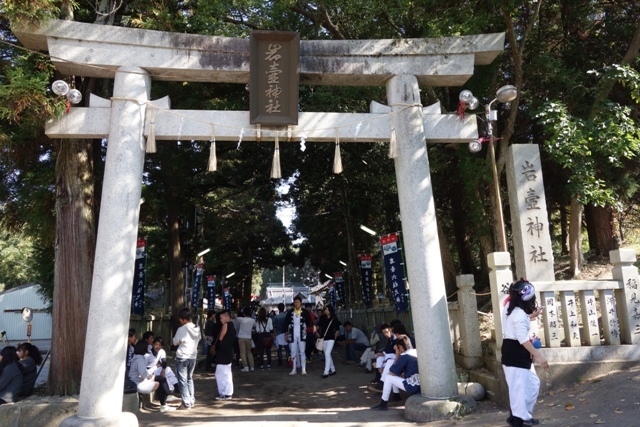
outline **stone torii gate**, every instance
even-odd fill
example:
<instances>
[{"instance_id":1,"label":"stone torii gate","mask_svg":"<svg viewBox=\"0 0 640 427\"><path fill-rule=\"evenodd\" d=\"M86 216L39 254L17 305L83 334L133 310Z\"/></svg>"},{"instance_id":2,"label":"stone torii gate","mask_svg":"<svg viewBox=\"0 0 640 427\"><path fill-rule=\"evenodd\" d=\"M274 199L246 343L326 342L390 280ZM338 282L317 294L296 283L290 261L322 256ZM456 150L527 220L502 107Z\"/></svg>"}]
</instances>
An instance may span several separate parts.
<instances>
[{"instance_id":1,"label":"stone torii gate","mask_svg":"<svg viewBox=\"0 0 640 427\"><path fill-rule=\"evenodd\" d=\"M150 120L146 113L150 104L155 108L155 139L160 140L210 140L212 123L231 125L216 127L216 140L238 140L238 129L243 129L243 141L260 139L256 128L249 124L249 113L238 111L200 111L170 110L168 99L149 101L151 80L245 83L249 81L249 40L152 31L54 20L41 27L14 28L14 33L26 47L49 52L59 72L66 75L115 78L113 97L107 100L91 96L89 108L72 108L69 114L47 127L47 135L53 138L108 138L108 144L87 333L111 344L109 352L91 345L85 348L78 414L64 421L65 426L105 426L138 425L134 414L121 412L126 348L126 333L128 329L146 136L149 132ZM397 144L395 164L408 274L411 280L411 305L416 338L420 351L418 356L423 398L435 402L457 396L455 366L450 338L447 305L427 152L426 142L468 142L478 137L475 115L461 120L454 114L440 114L439 104L421 109L419 85L461 86L472 76L474 65L489 64L503 49L504 33L486 35L432 39L323 41L300 41L300 84L370 86L386 85L389 107L373 106L370 114L299 113L299 124L290 128L287 137L298 140L304 135L307 141L335 141L337 128L342 142L388 141L391 133L391 111L394 115ZM262 140L273 140L273 133L263 127Z\"/></svg>"}]
</instances>

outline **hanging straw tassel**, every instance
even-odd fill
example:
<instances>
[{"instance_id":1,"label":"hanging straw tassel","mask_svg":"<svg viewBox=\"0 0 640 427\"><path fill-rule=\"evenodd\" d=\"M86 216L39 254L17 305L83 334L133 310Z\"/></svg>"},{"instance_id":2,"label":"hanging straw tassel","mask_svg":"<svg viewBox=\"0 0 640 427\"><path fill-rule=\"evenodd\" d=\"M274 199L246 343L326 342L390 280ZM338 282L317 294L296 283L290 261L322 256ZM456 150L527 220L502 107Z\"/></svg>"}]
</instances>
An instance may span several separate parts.
<instances>
[{"instance_id":1,"label":"hanging straw tassel","mask_svg":"<svg viewBox=\"0 0 640 427\"><path fill-rule=\"evenodd\" d=\"M397 154L398 149L396 136L395 123L395 114L392 113L392 127L390 139L389 144L389 149L388 158L393 159L397 158L398 152Z\"/></svg>"},{"instance_id":2,"label":"hanging straw tassel","mask_svg":"<svg viewBox=\"0 0 640 427\"><path fill-rule=\"evenodd\" d=\"M156 146L154 126L155 122L155 115L154 113L155 109L150 105L150 122L149 133L147 137L146 144L146 153L156 153Z\"/></svg>"},{"instance_id":3,"label":"hanging straw tassel","mask_svg":"<svg viewBox=\"0 0 640 427\"><path fill-rule=\"evenodd\" d=\"M341 157L340 148L339 129L336 128L336 136L335 151L333 167L333 172L334 174L338 174L342 173L343 169Z\"/></svg>"},{"instance_id":4,"label":"hanging straw tassel","mask_svg":"<svg viewBox=\"0 0 640 427\"><path fill-rule=\"evenodd\" d=\"M212 134L210 148L210 154L208 164L208 171L211 172L217 171L217 163L216 148L215 131L215 127L216 126L212 125Z\"/></svg>"},{"instance_id":5,"label":"hanging straw tassel","mask_svg":"<svg viewBox=\"0 0 640 427\"><path fill-rule=\"evenodd\" d=\"M390 159L394 159L398 156L397 149L398 151L396 136L396 132L394 127L391 132L391 135L389 145L389 151L388 156Z\"/></svg>"},{"instance_id":6,"label":"hanging straw tassel","mask_svg":"<svg viewBox=\"0 0 640 427\"><path fill-rule=\"evenodd\" d=\"M279 141L278 132L276 132L275 137L275 147L271 173L271 178L276 179L281 178L280 155L279 150Z\"/></svg>"}]
</instances>

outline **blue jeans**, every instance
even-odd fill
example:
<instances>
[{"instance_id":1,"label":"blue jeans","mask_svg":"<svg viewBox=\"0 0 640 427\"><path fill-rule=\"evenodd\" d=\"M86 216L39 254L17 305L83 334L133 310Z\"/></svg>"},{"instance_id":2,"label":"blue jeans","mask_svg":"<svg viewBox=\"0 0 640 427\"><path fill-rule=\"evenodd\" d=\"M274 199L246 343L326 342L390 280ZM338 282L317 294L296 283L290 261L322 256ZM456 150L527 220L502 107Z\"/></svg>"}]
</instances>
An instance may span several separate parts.
<instances>
[{"instance_id":1,"label":"blue jeans","mask_svg":"<svg viewBox=\"0 0 640 427\"><path fill-rule=\"evenodd\" d=\"M178 380L178 384L184 406L190 408L195 402L195 395L193 377L193 373L195 369L196 359L180 359L176 358L176 375Z\"/></svg>"},{"instance_id":2,"label":"blue jeans","mask_svg":"<svg viewBox=\"0 0 640 427\"><path fill-rule=\"evenodd\" d=\"M356 357L356 351L362 351L366 350L367 346L367 345L360 343L354 343L346 345L346 360L351 361L355 361Z\"/></svg>"}]
</instances>

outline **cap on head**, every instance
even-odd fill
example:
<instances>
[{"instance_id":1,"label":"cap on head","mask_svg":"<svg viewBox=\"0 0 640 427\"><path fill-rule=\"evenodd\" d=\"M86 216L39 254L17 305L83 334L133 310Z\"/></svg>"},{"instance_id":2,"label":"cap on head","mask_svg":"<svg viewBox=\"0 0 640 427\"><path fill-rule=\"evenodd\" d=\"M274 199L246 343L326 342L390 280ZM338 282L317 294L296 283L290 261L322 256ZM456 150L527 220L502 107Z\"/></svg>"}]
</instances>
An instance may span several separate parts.
<instances>
[{"instance_id":1,"label":"cap on head","mask_svg":"<svg viewBox=\"0 0 640 427\"><path fill-rule=\"evenodd\" d=\"M510 287L510 293L515 294L523 301L528 301L532 300L535 296L535 288L530 282L525 279L521 278L521 279L513 283Z\"/></svg>"}]
</instances>

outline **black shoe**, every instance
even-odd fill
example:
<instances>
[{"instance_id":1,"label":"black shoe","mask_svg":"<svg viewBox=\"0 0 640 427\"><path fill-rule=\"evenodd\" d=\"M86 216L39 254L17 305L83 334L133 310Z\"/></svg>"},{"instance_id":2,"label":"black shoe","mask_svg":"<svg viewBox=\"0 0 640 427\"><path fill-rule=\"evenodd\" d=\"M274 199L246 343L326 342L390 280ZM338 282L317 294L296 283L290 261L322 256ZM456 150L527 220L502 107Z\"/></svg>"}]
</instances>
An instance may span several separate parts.
<instances>
[{"instance_id":1,"label":"black shoe","mask_svg":"<svg viewBox=\"0 0 640 427\"><path fill-rule=\"evenodd\" d=\"M523 427L524 425L523 420L518 417L511 415L507 420L508 424L512 427Z\"/></svg>"},{"instance_id":2,"label":"black shoe","mask_svg":"<svg viewBox=\"0 0 640 427\"><path fill-rule=\"evenodd\" d=\"M369 374L372 373L372 369L367 369L366 368L365 373Z\"/></svg>"},{"instance_id":3,"label":"black shoe","mask_svg":"<svg viewBox=\"0 0 640 427\"><path fill-rule=\"evenodd\" d=\"M391 398L391 400L397 402L402 400L400 393L392 393Z\"/></svg>"},{"instance_id":4,"label":"black shoe","mask_svg":"<svg viewBox=\"0 0 640 427\"><path fill-rule=\"evenodd\" d=\"M329 375L325 374L323 374L322 373L321 378L325 379L323 378L328 378Z\"/></svg>"},{"instance_id":5,"label":"black shoe","mask_svg":"<svg viewBox=\"0 0 640 427\"><path fill-rule=\"evenodd\" d=\"M334 371L330 371L328 375L330 375L331 376L336 374L336 373L335 369Z\"/></svg>"},{"instance_id":6,"label":"black shoe","mask_svg":"<svg viewBox=\"0 0 640 427\"><path fill-rule=\"evenodd\" d=\"M529 427L530 426L538 425L540 424L540 420L538 419L532 418L529 420L523 420L523 426Z\"/></svg>"},{"instance_id":7,"label":"black shoe","mask_svg":"<svg viewBox=\"0 0 640 427\"><path fill-rule=\"evenodd\" d=\"M376 411L386 411L388 410L387 403L386 401L381 400L381 403L376 406L371 407L370 409Z\"/></svg>"}]
</instances>

